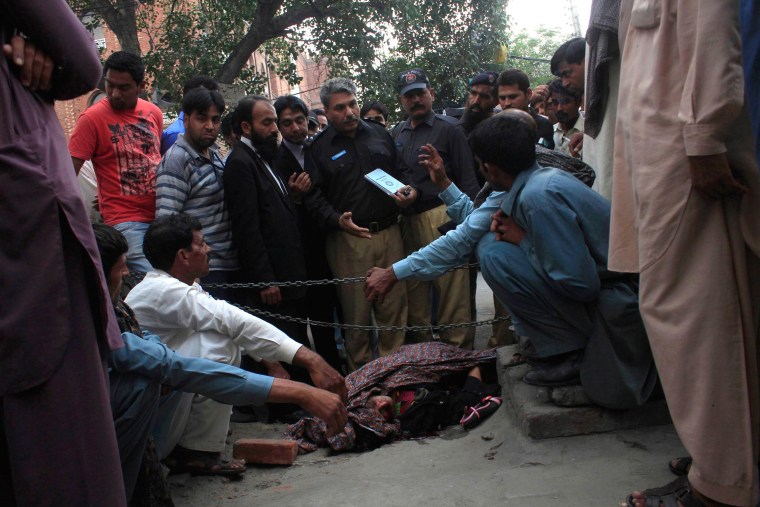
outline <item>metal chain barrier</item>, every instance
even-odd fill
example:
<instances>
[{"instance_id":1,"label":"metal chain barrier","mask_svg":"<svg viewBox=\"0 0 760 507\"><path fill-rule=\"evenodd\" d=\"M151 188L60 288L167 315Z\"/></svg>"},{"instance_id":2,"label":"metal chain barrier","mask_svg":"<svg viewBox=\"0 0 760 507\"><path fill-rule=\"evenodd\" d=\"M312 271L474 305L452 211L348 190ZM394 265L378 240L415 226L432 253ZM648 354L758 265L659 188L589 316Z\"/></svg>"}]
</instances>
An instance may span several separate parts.
<instances>
[{"instance_id":1,"label":"metal chain barrier","mask_svg":"<svg viewBox=\"0 0 760 507\"><path fill-rule=\"evenodd\" d=\"M237 289L252 288L289 287L315 286L318 285L336 285L344 283L357 283L366 281L366 276L351 277L330 279L309 280L273 282L237 283L222 283L204 284L204 287L217 288L233 288ZM460 269L467 269L479 266L479 263L470 263L454 267L448 270L448 272Z\"/></svg>"},{"instance_id":2,"label":"metal chain barrier","mask_svg":"<svg viewBox=\"0 0 760 507\"><path fill-rule=\"evenodd\" d=\"M483 326L510 320L509 316L480 321L451 324L414 326L378 326L336 323L332 322L318 321L275 313L269 311L231 303L245 311L254 315L284 321L323 327L372 331L389 331L393 332L402 331L431 331L435 333L446 330L462 328ZM325 285L336 285L344 283L358 283L367 281L365 276L352 277L329 279L274 282L239 283L215 283L205 284L203 287L244 289L248 288L295 287ZM447 272L461 269L469 269L480 265L477 263L470 263L450 268ZM130 275L137 283L146 274L135 272Z\"/></svg>"},{"instance_id":3,"label":"metal chain barrier","mask_svg":"<svg viewBox=\"0 0 760 507\"><path fill-rule=\"evenodd\" d=\"M277 282L228 283L212 283L204 284L203 287L218 288L233 288L237 289L254 288L285 287L318 286L316 285L336 285L344 283L357 283L366 281L366 276L351 277L330 279L304 280ZM468 269L474 267L478 267L479 263L471 263L453 267L445 272L449 272L461 269ZM130 272L130 276L136 283L142 280L146 273L142 272Z\"/></svg>"},{"instance_id":4,"label":"metal chain barrier","mask_svg":"<svg viewBox=\"0 0 760 507\"><path fill-rule=\"evenodd\" d=\"M437 325L405 326L378 326L334 323L334 322L317 321L285 315L241 305L234 305L245 311L257 316L263 316L284 321L293 322L315 326L346 329L351 329L369 331L389 331L393 332L400 331L428 331L437 332L452 329L481 326L510 320L509 316L501 317L482 321L451 324Z\"/></svg>"}]
</instances>

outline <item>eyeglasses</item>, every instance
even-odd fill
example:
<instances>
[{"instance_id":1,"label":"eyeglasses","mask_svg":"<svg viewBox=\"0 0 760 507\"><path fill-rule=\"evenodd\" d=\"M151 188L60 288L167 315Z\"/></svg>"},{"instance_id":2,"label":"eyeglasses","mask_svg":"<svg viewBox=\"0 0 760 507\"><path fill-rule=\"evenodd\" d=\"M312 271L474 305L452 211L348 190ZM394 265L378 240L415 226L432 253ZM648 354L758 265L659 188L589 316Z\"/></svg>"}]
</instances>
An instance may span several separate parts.
<instances>
[{"instance_id":1,"label":"eyeglasses","mask_svg":"<svg viewBox=\"0 0 760 507\"><path fill-rule=\"evenodd\" d=\"M363 117L363 120L368 121L370 120L375 121L381 123L385 123L385 118L381 115L376 115L374 116L367 116Z\"/></svg>"}]
</instances>

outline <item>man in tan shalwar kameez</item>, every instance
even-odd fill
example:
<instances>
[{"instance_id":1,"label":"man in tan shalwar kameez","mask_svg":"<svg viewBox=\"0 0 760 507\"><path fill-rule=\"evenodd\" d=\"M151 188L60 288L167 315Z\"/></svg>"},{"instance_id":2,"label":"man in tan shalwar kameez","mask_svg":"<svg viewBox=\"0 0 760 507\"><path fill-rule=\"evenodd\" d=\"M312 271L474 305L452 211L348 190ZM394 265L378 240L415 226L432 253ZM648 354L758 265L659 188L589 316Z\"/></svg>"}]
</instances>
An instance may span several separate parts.
<instances>
[{"instance_id":1,"label":"man in tan shalwar kameez","mask_svg":"<svg viewBox=\"0 0 760 507\"><path fill-rule=\"evenodd\" d=\"M688 476L693 495L707 504L756 505L758 498L758 435L760 431L757 348L760 301L760 185L744 98L738 18L738 0L623 0L621 20L630 15L630 26L621 26L620 36L624 38L615 150L609 268L617 271L640 271L640 306L674 424L683 443L694 460ZM633 495L634 505L643 505L640 492Z\"/></svg>"}]
</instances>

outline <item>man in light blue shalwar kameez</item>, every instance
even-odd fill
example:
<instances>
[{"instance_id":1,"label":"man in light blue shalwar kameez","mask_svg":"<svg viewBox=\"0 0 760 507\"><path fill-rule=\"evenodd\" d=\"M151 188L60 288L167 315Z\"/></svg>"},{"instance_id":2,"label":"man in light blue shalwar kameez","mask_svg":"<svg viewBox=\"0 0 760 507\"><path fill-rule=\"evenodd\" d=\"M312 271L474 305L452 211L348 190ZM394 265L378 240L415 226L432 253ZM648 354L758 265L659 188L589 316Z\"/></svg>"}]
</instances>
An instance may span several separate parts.
<instances>
[{"instance_id":1,"label":"man in light blue shalwar kameez","mask_svg":"<svg viewBox=\"0 0 760 507\"><path fill-rule=\"evenodd\" d=\"M531 131L536 128L528 117L513 112L498 115L484 122L472 135L473 147L486 177L495 190L478 209L452 184L440 194L452 218L460 224L455 230L385 270L375 269L370 272L366 288L367 297L378 297L394 279L430 279L465 261L474 248L480 261L484 278L497 296L509 309L519 333L529 338L538 357L532 370L526 376L526 382L544 385L564 384L580 378L586 394L596 403L611 408L631 408L642 405L649 397L656 381L656 372L639 312L636 279L630 275L610 272L607 267L610 209L608 201L566 172L537 165ZM490 232L492 217L496 212L495 233Z\"/></svg>"}]
</instances>

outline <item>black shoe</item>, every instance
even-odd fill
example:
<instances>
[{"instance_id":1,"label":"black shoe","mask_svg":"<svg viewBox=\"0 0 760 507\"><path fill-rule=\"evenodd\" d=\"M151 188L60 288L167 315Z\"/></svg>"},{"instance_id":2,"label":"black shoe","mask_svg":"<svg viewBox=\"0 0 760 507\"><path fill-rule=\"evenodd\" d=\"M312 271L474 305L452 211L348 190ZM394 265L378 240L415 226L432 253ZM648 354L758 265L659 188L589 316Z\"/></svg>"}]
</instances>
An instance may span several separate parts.
<instances>
[{"instance_id":1,"label":"black shoe","mask_svg":"<svg viewBox=\"0 0 760 507\"><path fill-rule=\"evenodd\" d=\"M524 375L523 380L526 384L541 386L562 386L580 384L580 360L582 355L578 353L573 353L568 355L559 362L549 361L537 363Z\"/></svg>"}]
</instances>

